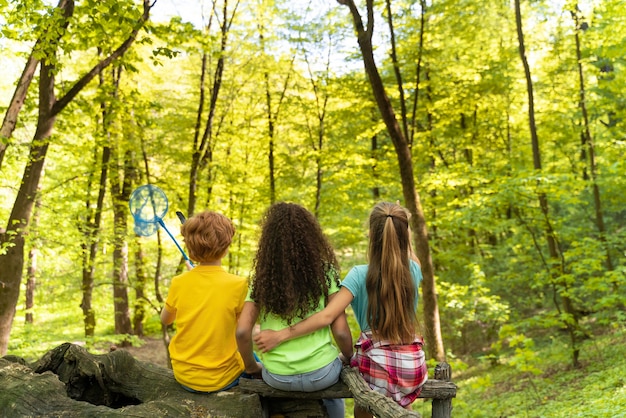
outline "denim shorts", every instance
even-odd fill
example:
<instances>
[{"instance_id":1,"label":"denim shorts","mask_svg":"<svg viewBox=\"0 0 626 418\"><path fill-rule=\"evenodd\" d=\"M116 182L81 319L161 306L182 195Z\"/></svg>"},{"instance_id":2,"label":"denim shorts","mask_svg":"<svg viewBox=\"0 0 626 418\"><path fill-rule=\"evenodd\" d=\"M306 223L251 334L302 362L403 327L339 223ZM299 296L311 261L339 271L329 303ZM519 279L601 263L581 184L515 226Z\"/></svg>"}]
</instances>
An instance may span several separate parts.
<instances>
[{"instance_id":1,"label":"denim shorts","mask_svg":"<svg viewBox=\"0 0 626 418\"><path fill-rule=\"evenodd\" d=\"M336 383L339 379L342 368L342 361L337 357L334 361L319 369L307 373L291 375L280 375L272 373L263 368L262 375L264 381L273 388L286 391L294 391L311 392L324 389Z\"/></svg>"}]
</instances>

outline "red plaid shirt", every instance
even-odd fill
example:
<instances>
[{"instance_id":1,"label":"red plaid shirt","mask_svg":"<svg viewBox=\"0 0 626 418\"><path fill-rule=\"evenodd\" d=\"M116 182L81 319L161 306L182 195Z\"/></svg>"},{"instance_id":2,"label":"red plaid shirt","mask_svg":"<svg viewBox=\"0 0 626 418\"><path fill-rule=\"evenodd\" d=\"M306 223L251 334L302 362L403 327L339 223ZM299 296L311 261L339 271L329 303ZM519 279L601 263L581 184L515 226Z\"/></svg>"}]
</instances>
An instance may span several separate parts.
<instances>
[{"instance_id":1,"label":"red plaid shirt","mask_svg":"<svg viewBox=\"0 0 626 418\"><path fill-rule=\"evenodd\" d=\"M422 349L423 343L422 339L416 338L413 343L406 345L394 345L384 341L376 342L372 341L371 333L362 333L355 346L357 350L351 361L351 367L358 367L360 373L371 389L390 397L403 407L409 405L418 397L422 387L427 380L427 368L425 360L425 355Z\"/></svg>"}]
</instances>

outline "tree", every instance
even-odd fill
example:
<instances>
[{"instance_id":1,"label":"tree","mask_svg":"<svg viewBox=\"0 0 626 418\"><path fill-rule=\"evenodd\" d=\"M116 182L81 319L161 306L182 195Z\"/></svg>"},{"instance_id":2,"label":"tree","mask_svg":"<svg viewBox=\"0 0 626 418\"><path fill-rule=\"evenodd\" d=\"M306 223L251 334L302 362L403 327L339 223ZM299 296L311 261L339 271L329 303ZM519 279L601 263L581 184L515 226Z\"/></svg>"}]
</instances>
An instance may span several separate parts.
<instances>
[{"instance_id":1,"label":"tree","mask_svg":"<svg viewBox=\"0 0 626 418\"><path fill-rule=\"evenodd\" d=\"M25 236L30 220L38 186L42 175L44 164L56 118L94 78L98 74L126 52L136 39L137 35L148 19L152 4L147 0L143 0L143 10L125 40L108 56L97 63L71 86L62 97L57 99L55 91L55 75L57 68L56 50L50 53L45 62L40 65L38 121L29 152L28 160L6 229L0 236L0 248L4 249L0 256L0 263L2 270L3 285L0 289L0 354L6 354L11 327L13 320L23 273ZM62 2L67 19L73 15L74 1Z\"/></svg>"},{"instance_id":2,"label":"tree","mask_svg":"<svg viewBox=\"0 0 626 418\"><path fill-rule=\"evenodd\" d=\"M210 95L207 115L204 116L205 96L205 85L207 73L210 69L206 67L212 54L204 49L201 60L201 66L199 102L193 142L192 155L189 178L188 207L188 213L191 215L195 213L196 201L198 197L198 185L201 184L200 179L203 170L207 171L206 177L207 201L210 200L212 185L214 176L212 162L213 164L215 142L219 131L218 126L220 121L215 119L219 101L227 58L228 35L237 10L238 1L230 12L228 0L223 1L221 13L218 9L218 2L214 0L212 4L211 17L205 28L205 34L209 34L211 30L214 16L219 25L219 46L216 52L217 60L212 75L212 83L209 91ZM202 117L205 117L204 129L202 129ZM208 44L208 48L214 47Z\"/></svg>"},{"instance_id":3,"label":"tree","mask_svg":"<svg viewBox=\"0 0 626 418\"><path fill-rule=\"evenodd\" d=\"M398 160L404 198L407 208L411 214L411 227L414 234L414 243L416 253L421 262L423 278L422 286L427 344L431 357L441 361L445 359L445 354L440 327L439 314L433 265L430 250L427 227L419 194L416 189L411 152L408 141L398 123L394 109L388 97L374 58L372 40L374 25L374 0L366 0L367 20L367 27L365 27L358 9L353 0L338 0L339 3L348 6L352 17L362 55L365 68L376 102L394 146Z\"/></svg>"}]
</instances>

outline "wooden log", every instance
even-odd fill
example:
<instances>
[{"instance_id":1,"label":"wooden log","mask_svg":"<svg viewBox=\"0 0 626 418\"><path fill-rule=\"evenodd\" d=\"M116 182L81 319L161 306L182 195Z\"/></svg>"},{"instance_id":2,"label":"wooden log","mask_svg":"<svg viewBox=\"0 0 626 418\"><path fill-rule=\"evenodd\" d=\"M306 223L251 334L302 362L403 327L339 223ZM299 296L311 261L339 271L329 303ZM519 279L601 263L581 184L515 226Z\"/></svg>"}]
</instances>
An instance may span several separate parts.
<instances>
[{"instance_id":1,"label":"wooden log","mask_svg":"<svg viewBox=\"0 0 626 418\"><path fill-rule=\"evenodd\" d=\"M450 418L452 410L452 396L447 398L439 398L433 399L432 404L432 418ZM434 374L434 378L448 383L451 379L451 368L449 364L444 362L438 364L435 368ZM454 395L456 397L456 390Z\"/></svg>"},{"instance_id":2,"label":"wooden log","mask_svg":"<svg viewBox=\"0 0 626 418\"><path fill-rule=\"evenodd\" d=\"M354 397L349 387L342 380L326 389L314 392L291 392L279 390L271 387L261 380L256 379L252 380L247 379L240 381L240 390L245 393L257 393L262 396L273 398L310 399L321 399L350 398ZM418 398L431 399L449 399L456 397L457 386L452 382L440 380L429 379L424 385Z\"/></svg>"},{"instance_id":3,"label":"wooden log","mask_svg":"<svg viewBox=\"0 0 626 418\"><path fill-rule=\"evenodd\" d=\"M405 409L400 406L390 398L380 393L371 390L368 385L359 373L357 369L349 367L343 367L341 374L341 378L350 389L353 395L355 403L378 418L397 418L422 417L419 413Z\"/></svg>"},{"instance_id":4,"label":"wooden log","mask_svg":"<svg viewBox=\"0 0 626 418\"><path fill-rule=\"evenodd\" d=\"M137 360L124 350L119 350L103 355L95 355L76 345L65 343L48 352L37 362L30 366L6 357L0 360L0 410L7 416L52 416L75 417L95 416L102 417L148 417L165 416L188 417L261 417L263 413L259 396L252 394L244 394L236 390L206 395L187 392L174 380L171 370Z\"/></svg>"}]
</instances>

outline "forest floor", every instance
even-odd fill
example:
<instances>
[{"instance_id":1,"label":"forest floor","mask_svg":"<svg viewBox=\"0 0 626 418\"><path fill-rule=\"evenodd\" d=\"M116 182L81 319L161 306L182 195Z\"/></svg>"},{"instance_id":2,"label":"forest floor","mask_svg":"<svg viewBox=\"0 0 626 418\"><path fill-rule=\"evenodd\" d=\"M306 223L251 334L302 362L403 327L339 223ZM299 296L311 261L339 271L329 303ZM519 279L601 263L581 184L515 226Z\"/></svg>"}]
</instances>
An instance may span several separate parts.
<instances>
[{"instance_id":1,"label":"forest floor","mask_svg":"<svg viewBox=\"0 0 626 418\"><path fill-rule=\"evenodd\" d=\"M116 349L122 349L129 352L137 359L141 361L153 363L162 367L169 368L167 356L167 349L162 339L151 337L145 337L141 339L142 341L142 346L120 347Z\"/></svg>"}]
</instances>

